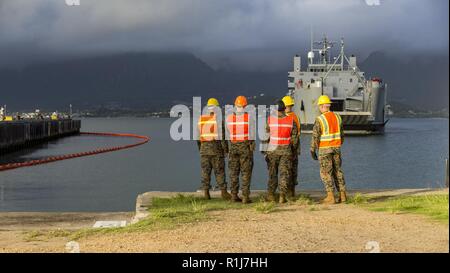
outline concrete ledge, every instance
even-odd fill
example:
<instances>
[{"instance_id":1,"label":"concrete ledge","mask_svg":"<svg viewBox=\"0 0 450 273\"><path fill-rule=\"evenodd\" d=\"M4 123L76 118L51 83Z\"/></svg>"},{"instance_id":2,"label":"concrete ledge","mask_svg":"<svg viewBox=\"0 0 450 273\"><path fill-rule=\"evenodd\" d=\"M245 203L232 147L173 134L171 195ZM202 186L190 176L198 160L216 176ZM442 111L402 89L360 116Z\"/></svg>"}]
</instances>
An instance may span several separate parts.
<instances>
[{"instance_id":1,"label":"concrete ledge","mask_svg":"<svg viewBox=\"0 0 450 273\"><path fill-rule=\"evenodd\" d=\"M134 216L131 221L131 224L136 223L150 215L150 211L152 204L152 200L154 197L165 198L173 197L179 194L197 196L201 197L203 195L201 191L193 192L176 192L154 191L143 193L137 196L136 205L136 211ZM353 195L356 193L360 193L368 196L375 197L379 196L390 197L405 195L425 194L438 191L443 189L423 188L417 189L363 189L359 190L357 189L348 191L349 196ZM325 192L322 190L307 190L296 193L299 194L306 194L314 199L319 200L325 196ZM252 190L250 198L256 198L266 193L266 190ZM210 191L211 197L214 198L220 198L220 191ZM449 192L447 188L445 192Z\"/></svg>"},{"instance_id":2,"label":"concrete ledge","mask_svg":"<svg viewBox=\"0 0 450 273\"><path fill-rule=\"evenodd\" d=\"M0 231L23 230L33 230L40 229L38 230L63 229L72 229L89 228L93 226L96 221L121 220L130 221L134 215L134 212L0 212Z\"/></svg>"}]
</instances>

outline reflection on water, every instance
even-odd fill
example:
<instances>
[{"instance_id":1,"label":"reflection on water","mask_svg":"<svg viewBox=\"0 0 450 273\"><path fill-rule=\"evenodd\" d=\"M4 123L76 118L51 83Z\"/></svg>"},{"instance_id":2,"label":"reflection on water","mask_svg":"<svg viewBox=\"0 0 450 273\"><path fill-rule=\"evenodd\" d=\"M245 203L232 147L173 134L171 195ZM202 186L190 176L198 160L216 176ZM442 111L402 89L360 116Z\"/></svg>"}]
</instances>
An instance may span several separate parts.
<instances>
[{"instance_id":1,"label":"reflection on water","mask_svg":"<svg viewBox=\"0 0 450 273\"><path fill-rule=\"evenodd\" d=\"M136 196L142 192L154 190L194 191L200 186L200 170L197 146L194 141L172 141L168 133L172 119L161 119L120 118L116 119L86 119L82 121L83 131L112 132L125 132L151 136L150 143L132 149L63 161L33 167L0 172L0 211L121 211L134 209ZM392 119L388 124L385 136L347 137L343 149L343 166L347 182L349 188L408 188L437 187L443 185L445 168L444 159L448 157L448 119ZM36 149L21 152L9 155L7 160L19 161L89 150L101 147L120 145L136 141L132 139L91 136L74 136L50 142ZM301 139L302 151L299 170L300 180L299 189L321 189L318 163L310 159L309 153L310 135L304 134ZM257 152L254 157L255 162L252 189L266 189L267 171L262 156Z\"/></svg>"},{"instance_id":2,"label":"reflection on water","mask_svg":"<svg viewBox=\"0 0 450 273\"><path fill-rule=\"evenodd\" d=\"M100 148L104 148L134 143L136 140L128 138L119 137L103 136L82 135L78 135L55 140L40 144L12 153L5 154L0 157L0 164L13 163L18 163L38 159L48 158L47 157L88 151Z\"/></svg>"},{"instance_id":3,"label":"reflection on water","mask_svg":"<svg viewBox=\"0 0 450 273\"><path fill-rule=\"evenodd\" d=\"M48 143L42 143L44 144L39 144L28 147L15 152L8 153L1 156L0 157L0 164L16 163L20 163L24 162L28 160L40 159L41 158L29 156L31 155L37 151L48 148Z\"/></svg>"}]
</instances>

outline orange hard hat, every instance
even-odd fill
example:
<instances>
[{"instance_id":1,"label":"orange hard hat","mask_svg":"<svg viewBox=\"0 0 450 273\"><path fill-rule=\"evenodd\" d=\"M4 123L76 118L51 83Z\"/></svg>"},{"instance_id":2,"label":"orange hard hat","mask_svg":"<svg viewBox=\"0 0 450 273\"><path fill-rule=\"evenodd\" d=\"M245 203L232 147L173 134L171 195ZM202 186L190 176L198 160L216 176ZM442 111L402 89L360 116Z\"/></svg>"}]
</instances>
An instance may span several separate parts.
<instances>
[{"instance_id":1,"label":"orange hard hat","mask_svg":"<svg viewBox=\"0 0 450 273\"><path fill-rule=\"evenodd\" d=\"M238 96L235 101L235 106L238 106L243 107L247 106L247 100L245 96Z\"/></svg>"}]
</instances>

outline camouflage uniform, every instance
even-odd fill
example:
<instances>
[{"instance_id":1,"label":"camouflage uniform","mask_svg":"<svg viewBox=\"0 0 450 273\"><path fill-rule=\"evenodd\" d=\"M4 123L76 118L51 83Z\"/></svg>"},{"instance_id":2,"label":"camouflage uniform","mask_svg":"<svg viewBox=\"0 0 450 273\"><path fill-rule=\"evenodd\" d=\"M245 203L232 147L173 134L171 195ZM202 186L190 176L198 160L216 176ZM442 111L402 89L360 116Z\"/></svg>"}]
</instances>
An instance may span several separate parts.
<instances>
[{"instance_id":1,"label":"camouflage uniform","mask_svg":"<svg viewBox=\"0 0 450 273\"><path fill-rule=\"evenodd\" d=\"M253 152L255 148L255 141L247 141L243 142L238 142L234 143L230 142L230 146L228 166L230 178L231 186L231 194L237 194L239 190L239 179L240 173L242 180L242 192L244 196L248 196L250 193L250 186L252 174L253 166Z\"/></svg>"},{"instance_id":2,"label":"camouflage uniform","mask_svg":"<svg viewBox=\"0 0 450 273\"><path fill-rule=\"evenodd\" d=\"M222 124L222 136L223 140L207 141L202 142L197 140L198 147L200 152L201 160L201 177L202 189L206 190L211 188L210 182L211 180L211 173L214 169L214 173L217 183L221 190L227 189L227 186L225 172L225 156L228 152L228 145L225 139L224 128L224 124Z\"/></svg>"},{"instance_id":3,"label":"camouflage uniform","mask_svg":"<svg viewBox=\"0 0 450 273\"><path fill-rule=\"evenodd\" d=\"M299 161L300 151L298 151L293 153L292 166L292 175L290 184L295 186L298 185L298 167Z\"/></svg>"},{"instance_id":4,"label":"camouflage uniform","mask_svg":"<svg viewBox=\"0 0 450 273\"><path fill-rule=\"evenodd\" d=\"M333 192L335 187L337 191L346 191L344 175L341 167L342 163L341 154L341 147L331 147L329 148L323 148L319 149L319 154L318 156L320 164L320 175L323 183L327 192ZM314 124L311 145L311 151L316 151L319 147L322 130L320 122L317 118ZM341 137L341 142L344 143L344 132L342 122L340 127Z\"/></svg>"},{"instance_id":5,"label":"camouflage uniform","mask_svg":"<svg viewBox=\"0 0 450 273\"><path fill-rule=\"evenodd\" d=\"M250 193L250 188L253 166L253 153L255 149L255 137L253 128L254 120L250 115L249 117L249 139L251 140L236 142L229 142L229 151L228 168L230 177L231 189L231 194L238 194L239 190L239 178L241 174L242 188L242 194L247 197ZM228 136L230 133L227 126L226 127ZM235 115L240 115L239 113Z\"/></svg>"},{"instance_id":6,"label":"camouflage uniform","mask_svg":"<svg viewBox=\"0 0 450 273\"><path fill-rule=\"evenodd\" d=\"M292 175L290 185L292 185L295 187L297 184L298 186L298 171L299 157L301 153L300 144L301 127L297 127L298 130L298 136L297 134L298 141L297 150L293 152L292 169ZM300 125L296 123L297 126Z\"/></svg>"},{"instance_id":7,"label":"camouflage uniform","mask_svg":"<svg viewBox=\"0 0 450 273\"><path fill-rule=\"evenodd\" d=\"M275 150L265 152L265 159L267 163L267 167L269 172L268 191L269 192L274 194L278 186L280 193L287 194L289 184L291 181L293 162L293 155L297 152L298 148L298 131L297 126L295 122L293 122L293 127L291 133L291 141L290 145L280 145L275 148ZM282 118L287 115L281 112L277 117ZM266 132L269 133L270 129L268 125L266 125ZM269 140L265 141L262 142L266 144L270 141Z\"/></svg>"}]
</instances>

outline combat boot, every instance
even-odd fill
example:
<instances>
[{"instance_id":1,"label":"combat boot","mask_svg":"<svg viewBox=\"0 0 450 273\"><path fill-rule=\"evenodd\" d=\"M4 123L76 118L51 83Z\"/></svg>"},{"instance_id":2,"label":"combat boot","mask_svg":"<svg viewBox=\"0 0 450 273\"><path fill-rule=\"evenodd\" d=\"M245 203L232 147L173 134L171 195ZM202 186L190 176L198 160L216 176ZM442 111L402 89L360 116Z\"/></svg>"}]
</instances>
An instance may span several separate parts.
<instances>
[{"instance_id":1,"label":"combat boot","mask_svg":"<svg viewBox=\"0 0 450 273\"><path fill-rule=\"evenodd\" d=\"M242 202L242 201L239 197L237 193L232 193L231 196L231 200L234 202Z\"/></svg>"},{"instance_id":2,"label":"combat boot","mask_svg":"<svg viewBox=\"0 0 450 273\"><path fill-rule=\"evenodd\" d=\"M280 205L281 203L285 203L287 202L286 195L285 193L280 193L279 200Z\"/></svg>"},{"instance_id":3,"label":"combat boot","mask_svg":"<svg viewBox=\"0 0 450 273\"><path fill-rule=\"evenodd\" d=\"M330 192L327 192L327 197L324 199L323 199L321 203L324 204L334 204L336 203L334 193L332 191L328 191Z\"/></svg>"},{"instance_id":4,"label":"combat boot","mask_svg":"<svg viewBox=\"0 0 450 273\"><path fill-rule=\"evenodd\" d=\"M347 200L347 196L345 191L341 191L340 194L339 198L339 202L341 202L345 203Z\"/></svg>"},{"instance_id":5,"label":"combat boot","mask_svg":"<svg viewBox=\"0 0 450 273\"><path fill-rule=\"evenodd\" d=\"M229 200L231 199L231 195L228 193L226 189L222 189L221 192L221 197L225 200Z\"/></svg>"},{"instance_id":6,"label":"combat boot","mask_svg":"<svg viewBox=\"0 0 450 273\"><path fill-rule=\"evenodd\" d=\"M275 194L272 192L268 192L266 197L266 201L271 202L275 202Z\"/></svg>"},{"instance_id":7,"label":"combat boot","mask_svg":"<svg viewBox=\"0 0 450 273\"><path fill-rule=\"evenodd\" d=\"M248 194L244 194L242 199L242 203L245 204L252 203L252 202Z\"/></svg>"},{"instance_id":8,"label":"combat boot","mask_svg":"<svg viewBox=\"0 0 450 273\"><path fill-rule=\"evenodd\" d=\"M211 200L210 194L208 189L206 190L204 190L204 195L205 199L209 200L210 198Z\"/></svg>"}]
</instances>

